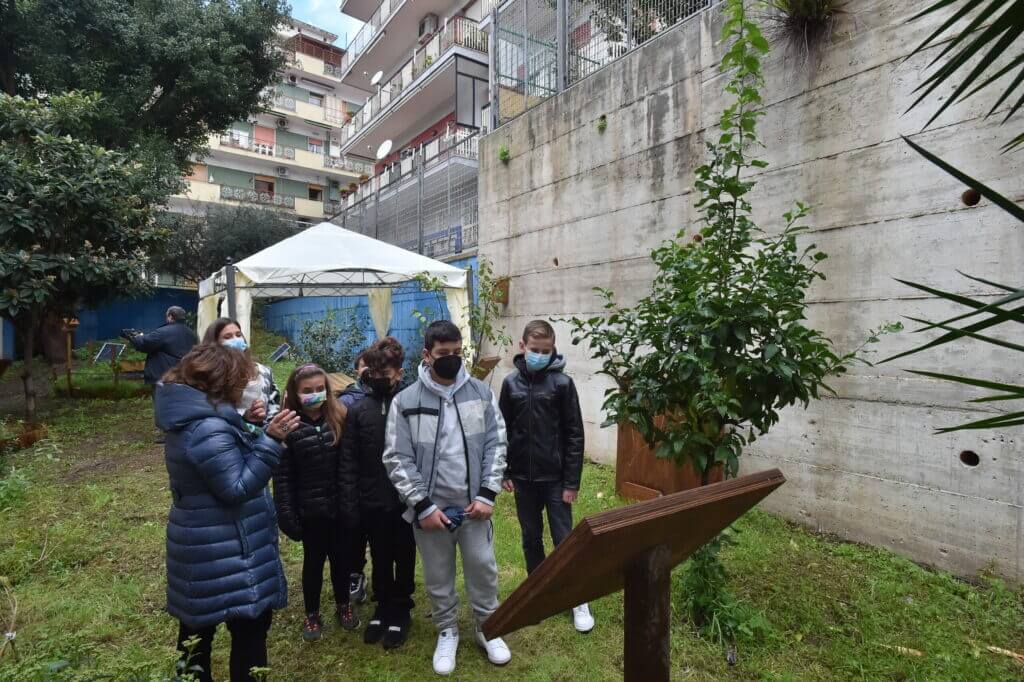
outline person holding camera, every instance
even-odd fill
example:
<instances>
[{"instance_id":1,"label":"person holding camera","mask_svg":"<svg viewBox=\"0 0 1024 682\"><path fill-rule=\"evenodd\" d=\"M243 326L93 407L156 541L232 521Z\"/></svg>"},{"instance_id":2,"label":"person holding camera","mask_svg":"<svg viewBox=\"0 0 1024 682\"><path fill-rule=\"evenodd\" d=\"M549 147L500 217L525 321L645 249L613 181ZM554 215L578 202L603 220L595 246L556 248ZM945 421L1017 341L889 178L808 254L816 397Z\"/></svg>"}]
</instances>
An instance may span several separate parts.
<instances>
[{"instance_id":1,"label":"person holding camera","mask_svg":"<svg viewBox=\"0 0 1024 682\"><path fill-rule=\"evenodd\" d=\"M144 373L144 380L147 385L155 386L167 372L178 365L181 360L198 342L197 334L185 324L186 311L178 306L171 306L165 313L165 324L148 333L144 333L134 330L122 330L122 336L138 351L146 354Z\"/></svg>"}]
</instances>

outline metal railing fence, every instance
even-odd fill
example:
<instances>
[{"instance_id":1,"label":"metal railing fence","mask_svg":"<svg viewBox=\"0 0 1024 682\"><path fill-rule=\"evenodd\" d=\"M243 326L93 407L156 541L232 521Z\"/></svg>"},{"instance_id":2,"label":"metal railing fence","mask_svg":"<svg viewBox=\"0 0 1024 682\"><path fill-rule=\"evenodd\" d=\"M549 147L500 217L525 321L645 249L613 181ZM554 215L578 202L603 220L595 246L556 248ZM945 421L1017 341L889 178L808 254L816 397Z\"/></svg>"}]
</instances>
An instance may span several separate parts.
<instances>
[{"instance_id":1,"label":"metal railing fence","mask_svg":"<svg viewBox=\"0 0 1024 682\"><path fill-rule=\"evenodd\" d=\"M516 117L549 97L583 79L684 20L715 4L718 0L508 0L491 4L492 48L490 55L492 127L496 127Z\"/></svg>"}]
</instances>

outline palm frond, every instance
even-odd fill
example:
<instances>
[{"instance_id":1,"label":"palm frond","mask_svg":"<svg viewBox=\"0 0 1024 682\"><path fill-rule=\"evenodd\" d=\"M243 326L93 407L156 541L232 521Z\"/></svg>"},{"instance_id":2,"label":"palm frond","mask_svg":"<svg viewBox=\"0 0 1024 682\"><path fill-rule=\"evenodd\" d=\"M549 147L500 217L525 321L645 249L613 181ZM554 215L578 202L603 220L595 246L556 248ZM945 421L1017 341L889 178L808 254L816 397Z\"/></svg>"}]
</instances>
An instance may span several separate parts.
<instances>
[{"instance_id":1,"label":"palm frond","mask_svg":"<svg viewBox=\"0 0 1024 682\"><path fill-rule=\"evenodd\" d=\"M929 48L937 46L954 26L968 17L972 17L967 26L957 32L930 62L929 68L944 62L915 89L915 93L920 93L906 111L912 110L930 97L941 86L959 76L961 80L955 85L952 95L946 98L925 124L925 129L953 104L973 96L1006 75L1017 69L1017 76L1006 85L987 115L991 115L1024 86L1024 54L1016 54L1003 66L995 66L1007 52L1019 43L1018 39L1024 34L1024 0L937 0L909 20L914 21L957 4L961 5L909 55L916 55ZM1024 105L1022 94L1003 119L1004 123ZM1024 133L1014 138L1004 148L1005 152L1024 143Z\"/></svg>"}]
</instances>

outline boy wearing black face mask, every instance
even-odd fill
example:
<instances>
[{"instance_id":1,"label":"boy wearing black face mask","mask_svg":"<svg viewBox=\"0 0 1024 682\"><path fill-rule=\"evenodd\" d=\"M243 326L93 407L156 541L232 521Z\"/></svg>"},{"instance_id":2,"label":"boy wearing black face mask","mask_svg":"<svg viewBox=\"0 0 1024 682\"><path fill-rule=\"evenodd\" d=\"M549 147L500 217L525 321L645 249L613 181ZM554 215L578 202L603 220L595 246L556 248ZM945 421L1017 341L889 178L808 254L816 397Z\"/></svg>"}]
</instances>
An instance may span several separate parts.
<instances>
[{"instance_id":1,"label":"boy wearing black face mask","mask_svg":"<svg viewBox=\"0 0 1024 682\"><path fill-rule=\"evenodd\" d=\"M484 383L470 377L461 362L462 338L458 328L448 321L437 321L427 327L424 339L424 352L418 380L395 397L388 418L384 464L399 495L407 507L404 517L410 523L415 522L414 536L422 558L424 582L432 603L432 618L439 635L432 663L437 674L450 674L454 670L459 637L459 601L456 588L455 553L461 553L465 585L476 623L476 642L494 665L505 665L512 656L502 639L487 640L479 628L498 606L497 567L494 552L491 518L496 495L500 492L505 466L505 427L494 395Z\"/></svg>"},{"instance_id":2,"label":"boy wearing black face mask","mask_svg":"<svg viewBox=\"0 0 1024 682\"><path fill-rule=\"evenodd\" d=\"M364 396L349 409L341 445L341 459L358 474L358 503L362 534L368 538L371 552L373 597L377 605L364 633L364 643L371 644L381 642L385 649L397 648L406 641L411 623L410 613L413 607L416 548L411 526L401 517L405 509L382 463L387 415L401 379L404 354L401 344L391 336L376 343L360 356L367 369L361 380Z\"/></svg>"}]
</instances>

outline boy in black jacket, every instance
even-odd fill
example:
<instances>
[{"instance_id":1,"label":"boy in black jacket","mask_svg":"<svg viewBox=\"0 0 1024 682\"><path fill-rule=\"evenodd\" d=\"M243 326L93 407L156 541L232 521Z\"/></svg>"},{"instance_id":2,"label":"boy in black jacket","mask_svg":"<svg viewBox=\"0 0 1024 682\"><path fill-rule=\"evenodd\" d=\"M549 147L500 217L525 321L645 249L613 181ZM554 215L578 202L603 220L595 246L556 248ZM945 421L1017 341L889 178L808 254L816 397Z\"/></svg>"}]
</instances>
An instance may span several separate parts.
<instances>
[{"instance_id":1,"label":"boy in black jacket","mask_svg":"<svg viewBox=\"0 0 1024 682\"><path fill-rule=\"evenodd\" d=\"M342 461L358 470L358 499L361 530L369 541L372 564L372 588L376 609L364 633L364 643L371 644L381 642L385 649L397 648L406 641L411 623L410 613L413 607L416 549L412 526L401 517L405 509L382 463L387 415L401 380L404 352L399 342L390 336L376 343L361 356L367 368L360 381L367 394L350 407L342 439Z\"/></svg>"},{"instance_id":2,"label":"boy in black jacket","mask_svg":"<svg viewBox=\"0 0 1024 682\"><path fill-rule=\"evenodd\" d=\"M543 511L547 511L553 543L558 546L573 528L571 504L576 500L580 486L584 449L584 432L578 396L573 380L562 372L566 361L555 350L555 331L547 321L535 320L526 325L520 345L520 354L513 359L517 370L506 377L502 386L499 403L508 433L508 461L504 489L514 493L527 569L531 573L545 558L543 543ZM579 632L589 632L595 625L587 603L573 608L574 625Z\"/></svg>"}]
</instances>

